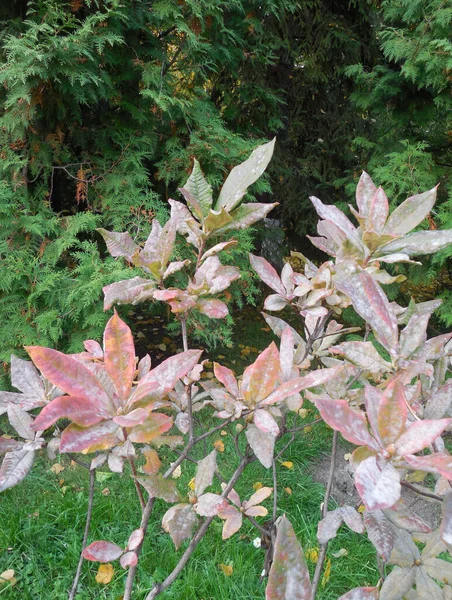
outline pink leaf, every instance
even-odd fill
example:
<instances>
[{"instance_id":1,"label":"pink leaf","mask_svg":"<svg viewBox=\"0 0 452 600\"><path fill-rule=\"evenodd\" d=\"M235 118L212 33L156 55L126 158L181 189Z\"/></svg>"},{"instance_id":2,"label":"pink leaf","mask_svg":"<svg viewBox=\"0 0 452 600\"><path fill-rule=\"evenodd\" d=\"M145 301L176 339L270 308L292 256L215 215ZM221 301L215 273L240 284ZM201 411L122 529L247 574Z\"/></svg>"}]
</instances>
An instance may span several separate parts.
<instances>
[{"instance_id":1,"label":"pink leaf","mask_svg":"<svg viewBox=\"0 0 452 600\"><path fill-rule=\"evenodd\" d=\"M290 521L284 515L278 519L276 524L277 532L274 551L273 562L270 571L266 591L266 600L311 600L312 596L312 590L308 570L302 548L297 539Z\"/></svg>"},{"instance_id":2,"label":"pink leaf","mask_svg":"<svg viewBox=\"0 0 452 600\"><path fill-rule=\"evenodd\" d=\"M233 506L228 505L217 514L220 518L226 520L223 526L222 535L222 539L225 540L229 538L234 534L241 528L242 522L242 513Z\"/></svg>"},{"instance_id":3,"label":"pink leaf","mask_svg":"<svg viewBox=\"0 0 452 600\"><path fill-rule=\"evenodd\" d=\"M248 442L254 453L264 467L269 468L272 466L273 456L275 441L275 436L268 433L265 433L260 430L253 424L249 424L245 432Z\"/></svg>"},{"instance_id":4,"label":"pink leaf","mask_svg":"<svg viewBox=\"0 0 452 600\"><path fill-rule=\"evenodd\" d=\"M138 276L133 278L113 283L103 287L104 299L104 310L108 310L114 304L130 304L135 305L144 301L152 299L156 290L154 282Z\"/></svg>"},{"instance_id":5,"label":"pink leaf","mask_svg":"<svg viewBox=\"0 0 452 600\"><path fill-rule=\"evenodd\" d=\"M254 363L245 369L242 380L242 392L246 403L257 404L271 393L275 386L279 373L279 354L276 346L273 341L258 357Z\"/></svg>"},{"instance_id":6,"label":"pink leaf","mask_svg":"<svg viewBox=\"0 0 452 600\"><path fill-rule=\"evenodd\" d=\"M356 203L358 207L360 214L365 218L369 216L371 211L372 200L377 190L375 185L369 175L364 171L363 171L357 186L356 191Z\"/></svg>"},{"instance_id":7,"label":"pink leaf","mask_svg":"<svg viewBox=\"0 0 452 600\"><path fill-rule=\"evenodd\" d=\"M162 413L151 413L148 418L143 424L134 426L129 432L129 438L132 442L139 443L147 443L151 441L155 438L168 431L172 428L173 418Z\"/></svg>"},{"instance_id":8,"label":"pink leaf","mask_svg":"<svg viewBox=\"0 0 452 600\"><path fill-rule=\"evenodd\" d=\"M254 413L254 422L256 426L260 430L265 433L269 433L274 436L277 436L279 433L279 428L274 418L268 411L260 409L256 409Z\"/></svg>"},{"instance_id":9,"label":"pink leaf","mask_svg":"<svg viewBox=\"0 0 452 600\"><path fill-rule=\"evenodd\" d=\"M371 202L368 223L369 229L379 234L382 234L389 212L389 205L387 196L381 187L379 187L373 196Z\"/></svg>"},{"instance_id":10,"label":"pink leaf","mask_svg":"<svg viewBox=\"0 0 452 600\"><path fill-rule=\"evenodd\" d=\"M268 261L261 257L250 254L249 256L252 268L253 268L263 282L276 292L284 296L286 295L286 291L277 272Z\"/></svg>"},{"instance_id":11,"label":"pink leaf","mask_svg":"<svg viewBox=\"0 0 452 600\"><path fill-rule=\"evenodd\" d=\"M31 469L34 461L35 452L22 449L17 450L6 453L0 468L0 492L10 488L16 485L22 481Z\"/></svg>"},{"instance_id":12,"label":"pink leaf","mask_svg":"<svg viewBox=\"0 0 452 600\"><path fill-rule=\"evenodd\" d=\"M136 553L132 551L128 551L130 552L127 552L121 556L120 561L121 567L125 569L134 566L138 563L138 558Z\"/></svg>"},{"instance_id":13,"label":"pink leaf","mask_svg":"<svg viewBox=\"0 0 452 600\"><path fill-rule=\"evenodd\" d=\"M108 563L118 559L124 552L122 548L115 544L107 541L95 541L85 548L82 553L83 557L87 560L95 562Z\"/></svg>"},{"instance_id":14,"label":"pink leaf","mask_svg":"<svg viewBox=\"0 0 452 600\"><path fill-rule=\"evenodd\" d=\"M93 452L99 450L105 450L113 447L117 444L118 440L116 433L118 429L118 425L112 421L103 421L89 427L82 427L72 424L65 429L61 437L60 448L60 452Z\"/></svg>"},{"instance_id":15,"label":"pink leaf","mask_svg":"<svg viewBox=\"0 0 452 600\"><path fill-rule=\"evenodd\" d=\"M45 406L35 420L32 426L34 430L44 430L48 428L61 418L65 417L82 427L88 427L110 417L106 411L101 409L88 398L81 396L60 396Z\"/></svg>"},{"instance_id":16,"label":"pink leaf","mask_svg":"<svg viewBox=\"0 0 452 600\"><path fill-rule=\"evenodd\" d=\"M202 495L206 488L212 484L214 475L217 467L216 457L217 453L215 449L202 460L198 461L198 465L195 478L195 496L198 497Z\"/></svg>"},{"instance_id":17,"label":"pink leaf","mask_svg":"<svg viewBox=\"0 0 452 600\"><path fill-rule=\"evenodd\" d=\"M119 317L115 310L114 316L107 323L104 334L104 361L106 370L114 383L119 398L124 401L129 395L132 385L133 377L135 370L135 350L133 338L130 328Z\"/></svg>"},{"instance_id":18,"label":"pink leaf","mask_svg":"<svg viewBox=\"0 0 452 600\"><path fill-rule=\"evenodd\" d=\"M249 499L249 500L244 502L243 507L246 512L250 508L262 503L266 499L272 494L274 488L266 487L262 487L253 494Z\"/></svg>"},{"instance_id":19,"label":"pink leaf","mask_svg":"<svg viewBox=\"0 0 452 600\"><path fill-rule=\"evenodd\" d=\"M52 349L37 346L33 347L25 347L35 364L49 381L71 396L83 396L90 399L94 403L101 409L114 412L114 408L104 389L88 368L78 361L62 353Z\"/></svg>"},{"instance_id":20,"label":"pink leaf","mask_svg":"<svg viewBox=\"0 0 452 600\"><path fill-rule=\"evenodd\" d=\"M7 438L0 436L0 455L4 454L7 452L18 450L22 448L23 444L23 442L19 441L9 438Z\"/></svg>"},{"instance_id":21,"label":"pink leaf","mask_svg":"<svg viewBox=\"0 0 452 600\"><path fill-rule=\"evenodd\" d=\"M291 378L293 366L294 358L294 337L292 333L292 330L288 325L283 331L281 335L280 352L280 366L283 380L287 381Z\"/></svg>"},{"instance_id":22,"label":"pink leaf","mask_svg":"<svg viewBox=\"0 0 452 600\"><path fill-rule=\"evenodd\" d=\"M193 530L198 520L191 504L178 504L172 507L164 514L162 521L162 526L165 531L169 533L175 546L176 550L180 547L181 543L192 536Z\"/></svg>"},{"instance_id":23,"label":"pink leaf","mask_svg":"<svg viewBox=\"0 0 452 600\"><path fill-rule=\"evenodd\" d=\"M395 383L388 386L382 395L378 410L378 431L383 444L387 446L394 443L404 430L405 428L407 416L407 404L402 385L399 381L395 381Z\"/></svg>"},{"instance_id":24,"label":"pink leaf","mask_svg":"<svg viewBox=\"0 0 452 600\"><path fill-rule=\"evenodd\" d=\"M221 496L211 493L207 493L200 496L197 502L194 506L196 513L201 516L206 516L208 517L217 515L228 506L227 500Z\"/></svg>"},{"instance_id":25,"label":"pink leaf","mask_svg":"<svg viewBox=\"0 0 452 600\"><path fill-rule=\"evenodd\" d=\"M86 350L95 358L102 359L103 357L103 352L102 348L98 342L94 340L84 340L83 344Z\"/></svg>"},{"instance_id":26,"label":"pink leaf","mask_svg":"<svg viewBox=\"0 0 452 600\"><path fill-rule=\"evenodd\" d=\"M138 408L133 410L127 414L115 416L112 420L116 423L122 427L132 427L143 424L147 418L149 414L149 408Z\"/></svg>"},{"instance_id":27,"label":"pink leaf","mask_svg":"<svg viewBox=\"0 0 452 600\"><path fill-rule=\"evenodd\" d=\"M423 231L412 233L397 240L391 242L383 247L380 251L382 253L393 253L402 252L411 256L427 254L432 254L452 244L452 230L431 230L429 231Z\"/></svg>"},{"instance_id":28,"label":"pink leaf","mask_svg":"<svg viewBox=\"0 0 452 600\"><path fill-rule=\"evenodd\" d=\"M355 485L367 509L370 511L378 509L390 508L399 500L401 492L400 476L394 467L389 463L381 461L377 461L376 457L372 456L362 461L355 470Z\"/></svg>"},{"instance_id":29,"label":"pink leaf","mask_svg":"<svg viewBox=\"0 0 452 600\"><path fill-rule=\"evenodd\" d=\"M405 455L404 458L409 465L414 469L434 473L439 473L448 480L452 480L452 455L441 453L435 453L423 456Z\"/></svg>"},{"instance_id":30,"label":"pink leaf","mask_svg":"<svg viewBox=\"0 0 452 600\"><path fill-rule=\"evenodd\" d=\"M380 557L386 562L389 558L393 549L396 538L395 529L385 516L381 510L376 510L372 512L364 512L364 524L368 534L369 539L376 549Z\"/></svg>"},{"instance_id":31,"label":"pink leaf","mask_svg":"<svg viewBox=\"0 0 452 600\"><path fill-rule=\"evenodd\" d=\"M338 431L349 441L355 444L368 446L370 448L379 450L379 447L375 440L368 431L365 415L350 408L346 400L334 400L326 398L317 398L315 403L323 419L329 426Z\"/></svg>"},{"instance_id":32,"label":"pink leaf","mask_svg":"<svg viewBox=\"0 0 452 600\"><path fill-rule=\"evenodd\" d=\"M411 454L415 454L435 441L437 437L441 435L445 429L452 424L452 419L441 419L439 420L430 420L416 421L410 425L404 434L402 434L395 444L396 449L399 455Z\"/></svg>"},{"instance_id":33,"label":"pink leaf","mask_svg":"<svg viewBox=\"0 0 452 600\"><path fill-rule=\"evenodd\" d=\"M232 370L219 364L214 361L214 374L217 380L221 382L226 388L232 396L237 397L239 396L238 384L234 374Z\"/></svg>"},{"instance_id":34,"label":"pink leaf","mask_svg":"<svg viewBox=\"0 0 452 600\"><path fill-rule=\"evenodd\" d=\"M135 393L138 393L141 386L150 382L155 382L159 384L158 396L162 397L168 393L175 385L177 381L188 374L196 365L202 353L202 350L189 350L172 356L165 360L147 374L140 382Z\"/></svg>"},{"instance_id":35,"label":"pink leaf","mask_svg":"<svg viewBox=\"0 0 452 600\"><path fill-rule=\"evenodd\" d=\"M442 522L440 528L441 538L451 549L452 545L452 492L449 492L444 498L442 509Z\"/></svg>"},{"instance_id":36,"label":"pink leaf","mask_svg":"<svg viewBox=\"0 0 452 600\"><path fill-rule=\"evenodd\" d=\"M197 310L211 318L222 318L226 317L229 313L227 306L223 301L216 299L202 299L197 301L196 306Z\"/></svg>"},{"instance_id":37,"label":"pink leaf","mask_svg":"<svg viewBox=\"0 0 452 600\"><path fill-rule=\"evenodd\" d=\"M130 550L134 550L140 545L142 541L144 536L144 532L143 529L139 528L139 529L134 530L130 536L127 545L127 549Z\"/></svg>"},{"instance_id":38,"label":"pink leaf","mask_svg":"<svg viewBox=\"0 0 452 600\"><path fill-rule=\"evenodd\" d=\"M125 233L110 232L99 227L97 230L105 240L108 250L113 257L117 257L121 256L131 260L132 257L139 248L135 242L134 242L129 233L125 232Z\"/></svg>"}]
</instances>

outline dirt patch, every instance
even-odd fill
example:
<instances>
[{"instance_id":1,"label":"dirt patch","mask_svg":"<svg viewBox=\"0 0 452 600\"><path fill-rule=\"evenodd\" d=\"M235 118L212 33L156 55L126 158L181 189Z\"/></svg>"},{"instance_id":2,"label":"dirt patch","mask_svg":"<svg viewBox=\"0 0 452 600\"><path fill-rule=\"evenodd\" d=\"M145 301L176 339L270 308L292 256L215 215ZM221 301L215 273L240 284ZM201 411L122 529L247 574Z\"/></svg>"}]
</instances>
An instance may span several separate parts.
<instances>
[{"instance_id":1,"label":"dirt patch","mask_svg":"<svg viewBox=\"0 0 452 600\"><path fill-rule=\"evenodd\" d=\"M344 457L350 450L339 445L336 459L335 478L332 490L331 497L338 506L349 505L357 507L362 503L354 485L353 472L348 461ZM441 521L441 505L438 501L427 499L406 488L402 488L402 497L410 508L411 508L429 524L432 529L436 529L439 525ZM314 464L311 473L314 480L321 483L326 486L328 479L330 467L330 455L322 455L319 461Z\"/></svg>"}]
</instances>

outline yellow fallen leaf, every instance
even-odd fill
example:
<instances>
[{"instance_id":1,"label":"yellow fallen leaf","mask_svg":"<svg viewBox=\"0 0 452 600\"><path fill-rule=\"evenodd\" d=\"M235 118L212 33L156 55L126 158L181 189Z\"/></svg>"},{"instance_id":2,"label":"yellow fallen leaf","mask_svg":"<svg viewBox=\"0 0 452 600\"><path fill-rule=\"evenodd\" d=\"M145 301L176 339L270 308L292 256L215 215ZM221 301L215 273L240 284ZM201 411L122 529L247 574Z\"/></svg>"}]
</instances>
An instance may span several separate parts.
<instances>
[{"instance_id":1,"label":"yellow fallen leaf","mask_svg":"<svg viewBox=\"0 0 452 600\"><path fill-rule=\"evenodd\" d=\"M50 469L50 471L57 475L66 469L65 468L65 467L58 463L54 463Z\"/></svg>"},{"instance_id":2,"label":"yellow fallen leaf","mask_svg":"<svg viewBox=\"0 0 452 600\"><path fill-rule=\"evenodd\" d=\"M223 452L224 452L225 447L223 441L221 440L217 440L213 444L217 451L222 453Z\"/></svg>"},{"instance_id":3,"label":"yellow fallen leaf","mask_svg":"<svg viewBox=\"0 0 452 600\"><path fill-rule=\"evenodd\" d=\"M111 493L108 487L104 488L101 492L101 493L103 496L107 496Z\"/></svg>"},{"instance_id":4,"label":"yellow fallen leaf","mask_svg":"<svg viewBox=\"0 0 452 600\"><path fill-rule=\"evenodd\" d=\"M0 574L0 584L2 584L6 582L11 582L14 578L15 571L13 569L9 569ZM10 584L13 585L15 584Z\"/></svg>"},{"instance_id":5,"label":"yellow fallen leaf","mask_svg":"<svg viewBox=\"0 0 452 600\"><path fill-rule=\"evenodd\" d=\"M318 549L316 548L309 548L305 550L305 553L306 559L310 561L315 564L318 562Z\"/></svg>"},{"instance_id":6,"label":"yellow fallen leaf","mask_svg":"<svg viewBox=\"0 0 452 600\"><path fill-rule=\"evenodd\" d=\"M292 491L290 487L286 487L285 489L284 487L284 490L287 494L292 495Z\"/></svg>"},{"instance_id":7,"label":"yellow fallen leaf","mask_svg":"<svg viewBox=\"0 0 452 600\"><path fill-rule=\"evenodd\" d=\"M321 583L322 587L325 587L330 577L331 571L331 561L328 557L326 560L326 564L323 575Z\"/></svg>"},{"instance_id":8,"label":"yellow fallen leaf","mask_svg":"<svg viewBox=\"0 0 452 600\"><path fill-rule=\"evenodd\" d=\"M293 462L289 461L285 461L280 464L288 469L292 469L293 467Z\"/></svg>"},{"instance_id":9,"label":"yellow fallen leaf","mask_svg":"<svg viewBox=\"0 0 452 600\"><path fill-rule=\"evenodd\" d=\"M165 343L160 343L162 344L158 344L157 347L159 349L162 351L166 351L167 347Z\"/></svg>"},{"instance_id":10,"label":"yellow fallen leaf","mask_svg":"<svg viewBox=\"0 0 452 600\"><path fill-rule=\"evenodd\" d=\"M171 476L173 479L177 479L181 477L182 473L181 467L179 464L174 471Z\"/></svg>"},{"instance_id":11,"label":"yellow fallen leaf","mask_svg":"<svg viewBox=\"0 0 452 600\"><path fill-rule=\"evenodd\" d=\"M344 460L349 461L351 459L352 455L351 453L347 453L345 454L344 455Z\"/></svg>"},{"instance_id":12,"label":"yellow fallen leaf","mask_svg":"<svg viewBox=\"0 0 452 600\"><path fill-rule=\"evenodd\" d=\"M301 408L298 411L298 413L302 419L306 418L306 417L310 411L309 409Z\"/></svg>"},{"instance_id":13,"label":"yellow fallen leaf","mask_svg":"<svg viewBox=\"0 0 452 600\"><path fill-rule=\"evenodd\" d=\"M227 577L231 576L233 572L233 568L231 565L227 565L223 563L222 563L218 565L220 569Z\"/></svg>"},{"instance_id":14,"label":"yellow fallen leaf","mask_svg":"<svg viewBox=\"0 0 452 600\"><path fill-rule=\"evenodd\" d=\"M108 564L101 564L96 575L95 579L97 583L106 585L106 584L110 583L112 579L114 574L114 570L112 564L106 563Z\"/></svg>"},{"instance_id":15,"label":"yellow fallen leaf","mask_svg":"<svg viewBox=\"0 0 452 600\"><path fill-rule=\"evenodd\" d=\"M362 504L358 507L357 511L362 514L365 510L365 506Z\"/></svg>"},{"instance_id":16,"label":"yellow fallen leaf","mask_svg":"<svg viewBox=\"0 0 452 600\"><path fill-rule=\"evenodd\" d=\"M194 477L189 481L188 485L189 489L194 490L195 488L195 479Z\"/></svg>"},{"instance_id":17,"label":"yellow fallen leaf","mask_svg":"<svg viewBox=\"0 0 452 600\"><path fill-rule=\"evenodd\" d=\"M340 549L340 550L334 553L332 553L332 556L336 558L340 558L340 557L348 555L348 553L347 549L343 548Z\"/></svg>"},{"instance_id":18,"label":"yellow fallen leaf","mask_svg":"<svg viewBox=\"0 0 452 600\"><path fill-rule=\"evenodd\" d=\"M221 436L227 436L227 433L229 433L225 430L221 430L220 433Z\"/></svg>"},{"instance_id":19,"label":"yellow fallen leaf","mask_svg":"<svg viewBox=\"0 0 452 600\"><path fill-rule=\"evenodd\" d=\"M406 481L413 483L422 483L427 475L427 472L425 472L417 470L411 473L407 474L406 478L405 476Z\"/></svg>"},{"instance_id":20,"label":"yellow fallen leaf","mask_svg":"<svg viewBox=\"0 0 452 600\"><path fill-rule=\"evenodd\" d=\"M263 484L259 481L258 481L253 484L253 487L255 491L256 491L260 490L263 486Z\"/></svg>"},{"instance_id":21,"label":"yellow fallen leaf","mask_svg":"<svg viewBox=\"0 0 452 600\"><path fill-rule=\"evenodd\" d=\"M242 428L244 428L242 424L241 423L237 423L235 427L235 428L238 434L239 433L244 429Z\"/></svg>"},{"instance_id":22,"label":"yellow fallen leaf","mask_svg":"<svg viewBox=\"0 0 452 600\"><path fill-rule=\"evenodd\" d=\"M62 477L60 480L59 478L59 485L62 486L63 486L65 481Z\"/></svg>"},{"instance_id":23,"label":"yellow fallen leaf","mask_svg":"<svg viewBox=\"0 0 452 600\"><path fill-rule=\"evenodd\" d=\"M307 426L303 428L303 432L305 433L309 433L312 429L312 427L311 426Z\"/></svg>"}]
</instances>

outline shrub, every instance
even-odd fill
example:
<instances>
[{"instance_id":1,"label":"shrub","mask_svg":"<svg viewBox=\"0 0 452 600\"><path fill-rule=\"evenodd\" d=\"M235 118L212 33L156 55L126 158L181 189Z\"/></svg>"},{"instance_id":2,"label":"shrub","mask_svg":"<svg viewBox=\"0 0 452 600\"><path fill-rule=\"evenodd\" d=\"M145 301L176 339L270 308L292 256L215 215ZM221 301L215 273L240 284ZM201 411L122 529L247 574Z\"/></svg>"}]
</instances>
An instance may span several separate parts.
<instances>
[{"instance_id":1,"label":"shrub","mask_svg":"<svg viewBox=\"0 0 452 600\"><path fill-rule=\"evenodd\" d=\"M185 545L179 561L164 581L154 584L146 599L154 599L176 579L215 518L223 521L223 540L233 536L246 518L270 540L265 570L267 600L315 598L328 545L343 523L358 533L367 532L384 570L376 586L355 588L342 596L342 600L398 599L404 597L449 597L452 565L443 555L452 544L452 459L446 447L445 433L451 429L450 333L427 339L428 320L440 301L401 306L389 301L381 285L400 283L404 276L387 274L385 265L412 261L413 257L436 252L452 243L452 231L412 231L427 217L435 202L436 188L409 198L390 214L386 194L363 172L356 192L358 228L335 206L324 205L318 198L310 198L320 218L318 236L309 239L331 258L318 267L305 258L303 274L286 263L280 275L263 257L250 255L251 266L273 292L264 302L266 311L292 310L302 319L299 332L280 318L265 313L265 319L280 339L280 349L272 342L239 377L227 367L214 363L215 381L201 381L203 351L189 348L191 318L198 313L214 320L227 316L228 286L240 276L238 269L220 261L235 240L217 241L222 233L248 226L269 212L273 205L239 204L248 187L262 174L272 154L273 142L257 148L246 162L231 171L216 201L197 163L182 192L187 204L171 201L171 217L163 227L155 221L143 248L129 234L100 230L113 257L123 257L143 274L104 287L106 311L116 304L134 304L151 300L166 302L182 327L184 350L153 367L149 355L137 360L131 331L115 312L106 325L102 346L94 340L85 341L85 352L69 355L41 346L26 347L33 363L12 357L12 384L23 393L1 393L0 404L17 436L0 436L0 449L6 454L0 472L0 492L18 484L31 469L36 452L47 445L51 452L92 454L90 475L103 466L120 473L128 463L142 509L142 521L122 547L104 539L83 545L81 559L102 562L118 560L128 572L123 598L131 598L137 563L155 502L162 501L170 505L161 522L177 549ZM331 458L331 472L318 528L319 560L311 583L301 546L287 517L277 515L277 497L269 520L262 524L255 519L268 515L264 502L277 490L265 486L243 501L233 488L248 465L257 460L276 475L276 461L305 427L291 426L292 419L308 401L334 431ZM234 422L237 460L232 477L224 479L215 449L197 462L192 491L185 497L171 476L198 443ZM349 459L363 510L350 506L328 510L339 433L356 447ZM443 503L442 525L434 532L401 497L404 486ZM347 328L340 322L343 310L351 306L366 326ZM172 261L177 236L185 238L192 250L192 257ZM432 484L412 485L406 478L410 473L433 474ZM180 449L174 462L165 464L168 454L160 448ZM71 421L60 434L61 419ZM76 596L77 575L69 598ZM208 429L200 431L196 424L200 419ZM140 454L146 459L139 475ZM385 578L384 564L393 568ZM53 429L51 440L43 435Z\"/></svg>"}]
</instances>

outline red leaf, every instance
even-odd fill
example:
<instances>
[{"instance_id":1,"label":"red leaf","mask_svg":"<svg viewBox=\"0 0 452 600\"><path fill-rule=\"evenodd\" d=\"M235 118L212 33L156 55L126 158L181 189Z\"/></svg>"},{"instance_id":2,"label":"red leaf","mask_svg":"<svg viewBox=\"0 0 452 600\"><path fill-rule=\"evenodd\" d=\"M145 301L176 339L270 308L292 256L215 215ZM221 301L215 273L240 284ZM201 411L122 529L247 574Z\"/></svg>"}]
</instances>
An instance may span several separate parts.
<instances>
[{"instance_id":1,"label":"red leaf","mask_svg":"<svg viewBox=\"0 0 452 600\"><path fill-rule=\"evenodd\" d=\"M405 433L401 435L394 445L399 455L414 454L433 443L436 439L444 430L452 424L452 419L441 419L439 420L430 420L416 421L409 426Z\"/></svg>"},{"instance_id":2,"label":"red leaf","mask_svg":"<svg viewBox=\"0 0 452 600\"><path fill-rule=\"evenodd\" d=\"M43 375L52 383L69 395L77 397L82 396L89 399L101 409L106 410L114 414L116 411L105 391L91 371L80 362L62 353L52 349L37 346L33 347L25 347L35 364L40 370Z\"/></svg>"},{"instance_id":3,"label":"red leaf","mask_svg":"<svg viewBox=\"0 0 452 600\"><path fill-rule=\"evenodd\" d=\"M132 385L133 377L135 370L135 350L132 333L129 327L119 317L115 310L114 316L107 323L104 333L104 359L106 371L110 376L115 386L118 395L121 400L125 400L129 395Z\"/></svg>"},{"instance_id":4,"label":"red leaf","mask_svg":"<svg viewBox=\"0 0 452 600\"><path fill-rule=\"evenodd\" d=\"M113 417L113 421L122 427L132 427L143 424L147 418L150 411L150 407L146 408L138 408L131 411L130 413Z\"/></svg>"},{"instance_id":5,"label":"red leaf","mask_svg":"<svg viewBox=\"0 0 452 600\"><path fill-rule=\"evenodd\" d=\"M121 567L125 569L136 565L138 561L138 558L136 553L132 551L128 551L130 552L127 552L121 556L120 561Z\"/></svg>"},{"instance_id":6,"label":"red leaf","mask_svg":"<svg viewBox=\"0 0 452 600\"><path fill-rule=\"evenodd\" d=\"M143 529L139 528L139 529L134 530L130 536L127 545L127 549L130 550L134 550L140 545L142 541L144 536L144 532Z\"/></svg>"},{"instance_id":7,"label":"red leaf","mask_svg":"<svg viewBox=\"0 0 452 600\"><path fill-rule=\"evenodd\" d=\"M317 398L315 403L322 417L327 424L334 429L339 431L348 441L358 445L364 445L374 449L380 449L375 440L368 431L366 418L363 414L351 409L346 400L334 400L326 398Z\"/></svg>"},{"instance_id":8,"label":"red leaf","mask_svg":"<svg viewBox=\"0 0 452 600\"><path fill-rule=\"evenodd\" d=\"M105 450L113 447L119 442L116 432L119 428L117 424L110 420L104 421L86 428L72 424L65 429L61 437L60 448L60 452L93 452L99 450Z\"/></svg>"},{"instance_id":9,"label":"red leaf","mask_svg":"<svg viewBox=\"0 0 452 600\"><path fill-rule=\"evenodd\" d=\"M405 455L404 458L408 464L415 469L440 474L447 479L452 480L452 456L448 454L438 453L423 456Z\"/></svg>"},{"instance_id":10,"label":"red leaf","mask_svg":"<svg viewBox=\"0 0 452 600\"><path fill-rule=\"evenodd\" d=\"M296 537L292 526L288 519L283 515L277 522L277 534L275 544L273 560L269 575L266 591L266 600L311 600L312 596L312 590L308 571L302 548Z\"/></svg>"},{"instance_id":11,"label":"red leaf","mask_svg":"<svg viewBox=\"0 0 452 600\"><path fill-rule=\"evenodd\" d=\"M107 541L94 541L84 549L82 555L87 560L95 562L107 563L118 559L124 552L122 548L115 544Z\"/></svg>"},{"instance_id":12,"label":"red leaf","mask_svg":"<svg viewBox=\"0 0 452 600\"><path fill-rule=\"evenodd\" d=\"M225 386L229 393L235 397L239 396L238 384L234 374L232 370L219 364L214 361L214 374L217 380L221 382Z\"/></svg>"},{"instance_id":13,"label":"red leaf","mask_svg":"<svg viewBox=\"0 0 452 600\"><path fill-rule=\"evenodd\" d=\"M88 398L81 396L77 397L73 396L62 396L55 399L44 407L33 423L32 428L37 431L47 429L61 418L65 417L82 427L87 427L109 418L108 412L102 410Z\"/></svg>"},{"instance_id":14,"label":"red leaf","mask_svg":"<svg viewBox=\"0 0 452 600\"><path fill-rule=\"evenodd\" d=\"M247 404L257 404L271 393L275 386L279 373L279 352L273 341L258 357L255 362L245 369L242 380L242 393Z\"/></svg>"},{"instance_id":15,"label":"red leaf","mask_svg":"<svg viewBox=\"0 0 452 600\"><path fill-rule=\"evenodd\" d=\"M150 382L155 382L160 385L160 389L156 391L155 396L164 396L173 388L178 380L188 374L194 367L197 363L202 353L202 350L189 350L172 356L165 360L147 374L140 382L136 391L138 393L141 386Z\"/></svg>"}]
</instances>

